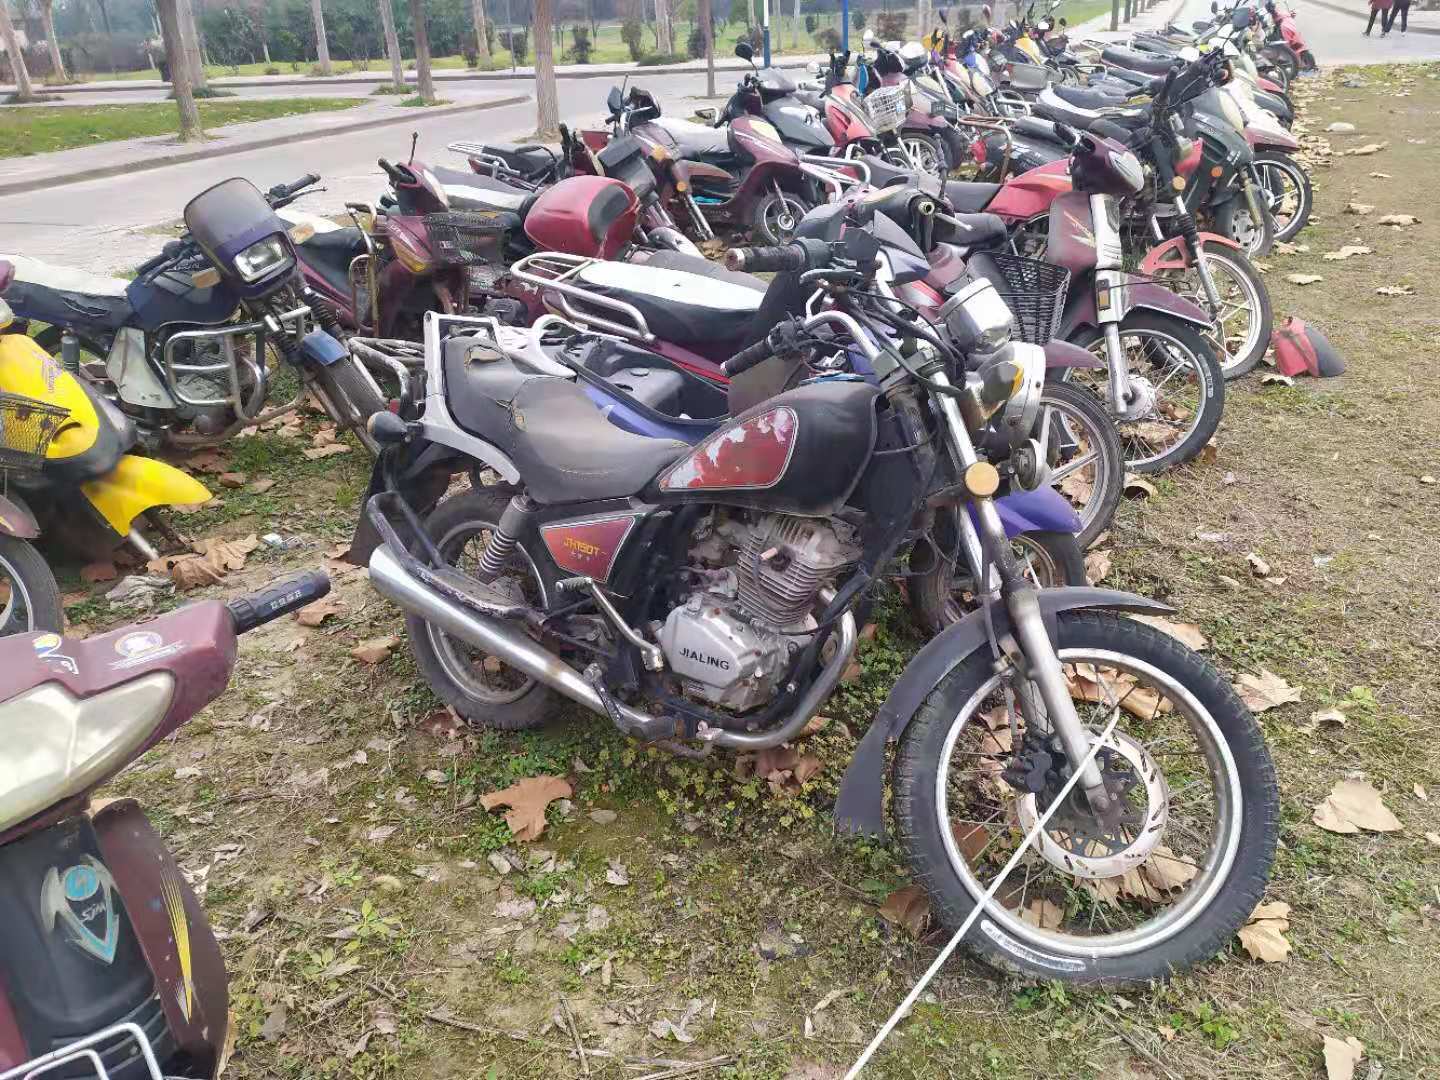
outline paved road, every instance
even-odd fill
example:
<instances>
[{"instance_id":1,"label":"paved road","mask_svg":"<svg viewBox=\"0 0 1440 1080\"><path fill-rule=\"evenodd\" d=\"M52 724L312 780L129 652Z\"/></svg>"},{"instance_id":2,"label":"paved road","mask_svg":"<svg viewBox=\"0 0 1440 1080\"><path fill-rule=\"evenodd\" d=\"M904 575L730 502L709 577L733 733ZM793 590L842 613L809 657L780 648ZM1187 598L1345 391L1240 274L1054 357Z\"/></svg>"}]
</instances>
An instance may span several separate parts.
<instances>
[{"instance_id":1,"label":"paved road","mask_svg":"<svg viewBox=\"0 0 1440 1080\"><path fill-rule=\"evenodd\" d=\"M1342 64L1377 64L1396 61L1440 60L1440 35L1412 33L1401 35L1398 31L1381 40L1378 22L1371 38L1363 36L1365 20L1302 0L1291 0L1300 26L1312 51L1322 66ZM1191 21L1209 17L1210 0L1188 0L1176 22L1187 26ZM1368 4L1363 0L1333 0L1335 4L1350 7L1358 14L1363 12L1368 18Z\"/></svg>"},{"instance_id":2,"label":"paved road","mask_svg":"<svg viewBox=\"0 0 1440 1080\"><path fill-rule=\"evenodd\" d=\"M296 203L297 207L329 213L351 200L376 200L384 189L384 179L375 164L377 156L407 157L411 127L397 124L374 132L358 132L285 147L272 148L0 198L0 247L61 264L81 266L101 273L129 269L154 253L161 241L153 231L178 217L187 199L225 176L244 175L263 188L313 170L323 175L327 190ZM533 101L497 109L428 119L417 109L414 130L420 133L418 156L435 163L462 164L445 146L457 140L514 139L534 130L535 115ZM559 80L560 115L575 126L593 125L603 118L608 79ZM648 77L642 81L668 103L704 94L704 73ZM475 93L533 94L533 81L474 83ZM463 100L465 84L446 83L440 91L448 100ZM717 74L717 89L725 93L731 80Z\"/></svg>"}]
</instances>

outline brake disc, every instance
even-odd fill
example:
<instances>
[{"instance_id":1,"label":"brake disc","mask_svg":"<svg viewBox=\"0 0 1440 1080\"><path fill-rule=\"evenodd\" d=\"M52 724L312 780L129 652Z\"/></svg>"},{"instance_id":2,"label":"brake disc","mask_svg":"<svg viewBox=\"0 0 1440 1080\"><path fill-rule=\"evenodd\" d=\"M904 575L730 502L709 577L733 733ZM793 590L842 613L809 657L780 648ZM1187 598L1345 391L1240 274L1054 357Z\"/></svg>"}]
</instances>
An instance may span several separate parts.
<instances>
[{"instance_id":1,"label":"brake disc","mask_svg":"<svg viewBox=\"0 0 1440 1080\"><path fill-rule=\"evenodd\" d=\"M1037 837L1036 843L1044 860L1075 877L1098 880L1120 876L1145 862L1162 839L1168 816L1168 789L1158 764L1140 744L1126 734L1114 731L1103 743L1097 758L1110 799L1120 801L1120 810L1109 823L1097 820L1078 785ZM1038 819L1037 795L1028 793L1018 800L1017 811L1020 827L1027 835Z\"/></svg>"}]
</instances>

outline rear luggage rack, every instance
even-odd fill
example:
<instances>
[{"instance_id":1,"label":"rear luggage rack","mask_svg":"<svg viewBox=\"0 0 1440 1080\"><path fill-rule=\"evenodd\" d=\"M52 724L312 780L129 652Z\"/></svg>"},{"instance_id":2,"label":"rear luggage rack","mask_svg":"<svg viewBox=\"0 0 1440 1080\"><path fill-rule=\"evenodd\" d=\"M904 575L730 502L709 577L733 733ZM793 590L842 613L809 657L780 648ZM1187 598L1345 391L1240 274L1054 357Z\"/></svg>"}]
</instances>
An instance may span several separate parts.
<instances>
[{"instance_id":1,"label":"rear luggage rack","mask_svg":"<svg viewBox=\"0 0 1440 1080\"><path fill-rule=\"evenodd\" d=\"M45 1077L67 1077L82 1080L113 1080L120 1070L132 1070L137 1058L143 1063L144 1073L138 1074L152 1080L165 1080L150 1041L138 1023L128 1022L109 1027L54 1051L40 1056L0 1074L0 1080L38 1080ZM133 1042L134 1048L113 1071L105 1065L102 1056L112 1057L118 1048ZM93 1071L76 1073L75 1066L86 1066Z\"/></svg>"},{"instance_id":2,"label":"rear luggage rack","mask_svg":"<svg viewBox=\"0 0 1440 1080\"><path fill-rule=\"evenodd\" d=\"M641 312L629 303L604 296L576 283L575 279L585 268L602 260L559 252L538 252L516 261L510 268L510 276L538 289L548 309L552 305L567 319L584 327L606 331L625 338L650 344L656 340ZM586 310L576 305L600 309L602 313ZM624 317L624 322L616 322L615 317Z\"/></svg>"}]
</instances>

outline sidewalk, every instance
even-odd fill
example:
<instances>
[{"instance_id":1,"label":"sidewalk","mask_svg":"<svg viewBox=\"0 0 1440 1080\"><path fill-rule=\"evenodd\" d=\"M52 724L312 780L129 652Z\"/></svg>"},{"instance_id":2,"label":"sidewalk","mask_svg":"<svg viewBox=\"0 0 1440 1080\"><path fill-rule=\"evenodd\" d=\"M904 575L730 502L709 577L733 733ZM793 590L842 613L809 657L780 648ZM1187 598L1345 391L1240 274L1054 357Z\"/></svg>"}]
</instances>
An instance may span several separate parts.
<instances>
[{"instance_id":1,"label":"sidewalk","mask_svg":"<svg viewBox=\"0 0 1440 1080\"><path fill-rule=\"evenodd\" d=\"M1120 22L1119 29L1112 34L1110 30L1110 14L1106 13L1069 29L1068 35L1073 39L1082 37L1123 38L1137 32L1157 30L1175 19L1188 0L1159 0L1149 10L1133 16L1129 23Z\"/></svg>"},{"instance_id":2,"label":"sidewalk","mask_svg":"<svg viewBox=\"0 0 1440 1080\"><path fill-rule=\"evenodd\" d=\"M1408 32L1432 35L1440 35L1440 10L1420 10L1412 6L1407 18ZM1360 21L1369 20L1369 6L1350 7L1324 0L1307 0L1311 4L1339 14L1350 16Z\"/></svg>"},{"instance_id":3,"label":"sidewalk","mask_svg":"<svg viewBox=\"0 0 1440 1080\"><path fill-rule=\"evenodd\" d=\"M169 166L180 163L313 140L345 133L463 113L504 107L530 101L530 94L503 96L496 94L484 100L424 108L399 106L388 100L365 104L339 112L318 112L230 125L213 130L202 143L180 143L171 135L117 141L30 156L0 160L0 196Z\"/></svg>"},{"instance_id":4,"label":"sidewalk","mask_svg":"<svg viewBox=\"0 0 1440 1080\"><path fill-rule=\"evenodd\" d=\"M349 73L328 77L313 77L293 75L218 77L208 79L208 85L217 89L286 86L380 85L392 81L387 66L385 70ZM630 63L598 65L558 65L555 70L557 79L613 78L628 75L661 75L705 73L706 64L692 61L681 64L646 66ZM105 80L43 88L45 93L62 94L168 90L168 83L156 79L138 80ZM464 81L497 82L534 79L534 67L522 66L512 71L483 72L464 69L439 69L432 72L436 83ZM813 61L827 59L822 54L777 58L772 66L784 69L802 68ZM748 70L750 65L733 58L717 59L714 67L717 74ZM406 69L406 82L413 85L416 79L414 69ZM0 84L0 93L13 92L15 87Z\"/></svg>"}]
</instances>

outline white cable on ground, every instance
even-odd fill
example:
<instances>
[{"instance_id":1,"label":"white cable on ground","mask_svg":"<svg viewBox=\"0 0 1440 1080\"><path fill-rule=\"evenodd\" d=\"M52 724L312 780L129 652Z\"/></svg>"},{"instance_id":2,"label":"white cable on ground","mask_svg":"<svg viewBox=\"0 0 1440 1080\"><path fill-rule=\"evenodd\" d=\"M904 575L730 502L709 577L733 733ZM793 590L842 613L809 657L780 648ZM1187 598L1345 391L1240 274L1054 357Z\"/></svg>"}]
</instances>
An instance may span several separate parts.
<instances>
[{"instance_id":1,"label":"white cable on ground","mask_svg":"<svg viewBox=\"0 0 1440 1080\"><path fill-rule=\"evenodd\" d=\"M855 1080L892 1031L909 1012L926 988L956 949L978 917L988 910L998 889L1029 849L1054 813L1069 795L1083 773L1117 725L1120 713L1118 707L1103 731L1093 742L1085 757L1047 809L1038 819L1014 854L931 965L889 1018L845 1075L844 1080Z\"/></svg>"}]
</instances>

